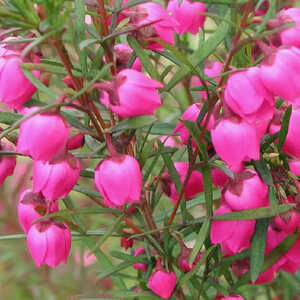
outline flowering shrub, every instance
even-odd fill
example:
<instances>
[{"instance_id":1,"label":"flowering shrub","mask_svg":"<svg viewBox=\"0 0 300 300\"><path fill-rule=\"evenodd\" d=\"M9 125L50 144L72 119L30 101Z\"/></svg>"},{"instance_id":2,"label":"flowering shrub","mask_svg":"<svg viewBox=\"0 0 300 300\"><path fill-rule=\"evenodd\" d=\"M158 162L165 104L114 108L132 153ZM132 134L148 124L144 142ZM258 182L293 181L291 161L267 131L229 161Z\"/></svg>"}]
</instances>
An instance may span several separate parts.
<instances>
[{"instance_id":1,"label":"flowering shrub","mask_svg":"<svg viewBox=\"0 0 300 300\"><path fill-rule=\"evenodd\" d=\"M84 283L84 268L98 266L96 278L104 280L102 286L80 284L69 296L78 294L99 299L251 299L260 293L290 300L299 293L299 287L289 290L287 282L299 283L300 252L300 168L300 109L300 45L299 40L300 8L293 7L295 1L215 0L207 1L176 0L164 1L44 0L0 1L0 180L4 215L0 243L13 238L25 239L28 250L22 249L42 274L46 274L44 282L53 288L49 274L58 272L57 267L72 261L81 266L78 277ZM12 225L18 216L19 229Z\"/></svg>"}]
</instances>

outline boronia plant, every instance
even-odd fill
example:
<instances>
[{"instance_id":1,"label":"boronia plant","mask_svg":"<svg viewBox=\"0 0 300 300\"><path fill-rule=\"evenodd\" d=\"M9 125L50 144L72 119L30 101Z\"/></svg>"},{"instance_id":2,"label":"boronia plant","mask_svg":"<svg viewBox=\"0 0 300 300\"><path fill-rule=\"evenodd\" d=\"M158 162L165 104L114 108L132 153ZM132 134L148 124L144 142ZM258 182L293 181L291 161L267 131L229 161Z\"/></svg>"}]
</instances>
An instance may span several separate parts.
<instances>
[{"instance_id":1,"label":"boronia plant","mask_svg":"<svg viewBox=\"0 0 300 300\"><path fill-rule=\"evenodd\" d=\"M298 299L300 278L298 271L300 266L300 139L300 9L294 1L264 0L156 0L0 0L0 182L4 216L0 245L12 239L26 239L28 249L22 249L27 257L32 257L37 273L48 274L44 284L50 283L49 273L58 274L56 268L62 263L71 264L70 254L81 267L79 277L83 284L80 288L69 292L68 296L103 299ZM92 264L98 265L92 277L113 280L104 287L89 285L83 269ZM9 229L15 221L9 211L18 211L19 228ZM54 296L59 299L60 289L55 287ZM37 297L32 293L30 299Z\"/></svg>"}]
</instances>

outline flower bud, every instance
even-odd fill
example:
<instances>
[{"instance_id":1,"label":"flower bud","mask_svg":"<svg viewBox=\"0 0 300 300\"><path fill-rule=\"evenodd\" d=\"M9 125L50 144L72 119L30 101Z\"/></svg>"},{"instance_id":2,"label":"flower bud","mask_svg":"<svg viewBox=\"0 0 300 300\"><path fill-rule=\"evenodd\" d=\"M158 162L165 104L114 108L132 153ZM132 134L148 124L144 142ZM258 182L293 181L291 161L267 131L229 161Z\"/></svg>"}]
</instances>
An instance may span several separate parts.
<instances>
[{"instance_id":1,"label":"flower bud","mask_svg":"<svg viewBox=\"0 0 300 300\"><path fill-rule=\"evenodd\" d=\"M80 148L84 145L84 135L80 134L78 134L74 136L68 140L67 145L67 150L74 150Z\"/></svg>"},{"instance_id":2,"label":"flower bud","mask_svg":"<svg viewBox=\"0 0 300 300\"><path fill-rule=\"evenodd\" d=\"M224 198L226 202L232 209L237 211L242 210L253 209L270 205L269 204L268 193L268 188L266 184L261 180L256 171L252 170L247 170L236 174L235 180L231 181L224 193Z\"/></svg>"},{"instance_id":3,"label":"flower bud","mask_svg":"<svg viewBox=\"0 0 300 300\"><path fill-rule=\"evenodd\" d=\"M57 267L63 260L66 264L68 258L71 246L71 233L69 229L65 224L56 222L49 220L45 220L32 225L27 235L27 244L31 255L37 267L39 267L43 264L46 264L53 268Z\"/></svg>"},{"instance_id":4,"label":"flower bud","mask_svg":"<svg viewBox=\"0 0 300 300\"><path fill-rule=\"evenodd\" d=\"M133 239L124 237L121 237L120 243L122 248L125 248L123 249L128 250L128 248L132 248L134 241Z\"/></svg>"},{"instance_id":5,"label":"flower bud","mask_svg":"<svg viewBox=\"0 0 300 300\"><path fill-rule=\"evenodd\" d=\"M59 198L63 198L67 196L77 182L80 175L80 163L78 159L73 156L74 155L69 154L64 160L52 164L48 162L36 161L34 162L33 179L33 188L35 193L40 192L44 195L46 199L51 200L55 200Z\"/></svg>"},{"instance_id":6,"label":"flower bud","mask_svg":"<svg viewBox=\"0 0 300 300\"><path fill-rule=\"evenodd\" d=\"M189 265L189 261L191 252L192 249L189 248L185 246L185 244L181 241L180 240L181 251L179 255L177 257L177 261L179 268L185 272L188 272L192 270L192 268L194 268L201 259L201 253L198 253L193 263Z\"/></svg>"},{"instance_id":7,"label":"flower bud","mask_svg":"<svg viewBox=\"0 0 300 300\"><path fill-rule=\"evenodd\" d=\"M114 113L122 117L132 117L144 115L152 115L157 108L161 105L161 101L160 96L156 89L164 86L159 82L154 80L137 71L130 69L124 69L116 76L115 80L110 88L108 88L108 92L103 92L100 100L103 105L110 108Z\"/></svg>"},{"instance_id":8,"label":"flower bud","mask_svg":"<svg viewBox=\"0 0 300 300\"><path fill-rule=\"evenodd\" d=\"M142 176L139 164L135 158L131 156L121 154L107 158L99 163L99 164L95 170L95 183L97 188L104 199L105 203L108 207L122 206L126 203L136 203L140 201L140 197L142 185Z\"/></svg>"},{"instance_id":9,"label":"flower bud","mask_svg":"<svg viewBox=\"0 0 300 300\"><path fill-rule=\"evenodd\" d=\"M168 3L167 11L172 14L170 15L179 23L175 25L175 30L178 34L182 34L188 32L192 34L198 34L199 28L203 27L205 19L205 15L206 7L204 3L200 2L191 2L187 0L183 0L180 4L177 0L171 0Z\"/></svg>"},{"instance_id":10,"label":"flower bud","mask_svg":"<svg viewBox=\"0 0 300 300\"><path fill-rule=\"evenodd\" d=\"M16 157L13 155L9 155L3 156L5 155L0 155L0 185L2 185L6 178L14 173L14 171L16 164ZM5 150L13 150L13 148L8 144L0 141L0 149Z\"/></svg>"},{"instance_id":11,"label":"flower bud","mask_svg":"<svg viewBox=\"0 0 300 300\"><path fill-rule=\"evenodd\" d=\"M118 71L118 72L122 70L127 68L128 63L133 52L133 50L126 44L118 44L114 46L114 51L116 54L116 64ZM140 61L139 58L136 58L132 65L131 69L133 69L139 72L143 71L142 70L142 66Z\"/></svg>"},{"instance_id":12,"label":"flower bud","mask_svg":"<svg viewBox=\"0 0 300 300\"><path fill-rule=\"evenodd\" d=\"M175 273L173 272L167 272L161 265L159 260L157 264L155 272L151 275L148 281L148 285L151 290L160 297L164 299L168 299L172 294L176 284L177 278Z\"/></svg>"},{"instance_id":13,"label":"flower bud","mask_svg":"<svg viewBox=\"0 0 300 300\"><path fill-rule=\"evenodd\" d=\"M146 272L147 270L147 265L143 263L134 263L133 266L136 270L141 270L139 271ZM145 254L146 252L144 247L139 247L141 248L136 249L134 253L135 258L136 257L140 255Z\"/></svg>"},{"instance_id":14,"label":"flower bud","mask_svg":"<svg viewBox=\"0 0 300 300\"><path fill-rule=\"evenodd\" d=\"M69 128L65 120L58 113L40 113L21 123L19 136L17 144L17 151L18 151L26 155L31 155L34 160L39 160L46 161L50 160L59 152L63 150L66 146L69 133ZM36 108L35 108L25 110L25 115L28 115L38 109Z\"/></svg>"}]
</instances>

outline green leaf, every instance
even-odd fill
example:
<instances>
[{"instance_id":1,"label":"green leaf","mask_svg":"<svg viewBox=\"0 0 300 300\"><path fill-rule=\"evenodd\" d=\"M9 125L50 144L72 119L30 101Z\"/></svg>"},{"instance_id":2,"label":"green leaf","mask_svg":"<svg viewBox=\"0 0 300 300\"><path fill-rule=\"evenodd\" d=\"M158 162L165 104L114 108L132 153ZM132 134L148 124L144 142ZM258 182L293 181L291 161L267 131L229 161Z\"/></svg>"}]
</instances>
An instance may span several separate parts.
<instances>
[{"instance_id":1,"label":"green leaf","mask_svg":"<svg viewBox=\"0 0 300 300\"><path fill-rule=\"evenodd\" d=\"M135 129L142 128L149 125L154 123L157 120L152 116L139 116L137 117L129 118L122 121L112 128L111 131L114 132L130 129Z\"/></svg>"},{"instance_id":2,"label":"green leaf","mask_svg":"<svg viewBox=\"0 0 300 300\"><path fill-rule=\"evenodd\" d=\"M222 22L218 27L214 34L212 35L200 45L199 49L188 59L192 62L195 68L201 64L209 55L213 53L219 44L223 41L227 34L230 28L230 11L229 9ZM169 82L164 88L165 91L169 91L172 88L186 76L190 73L190 67L184 66L178 71L177 71Z\"/></svg>"},{"instance_id":3,"label":"green leaf","mask_svg":"<svg viewBox=\"0 0 300 300\"><path fill-rule=\"evenodd\" d=\"M135 256L126 254L122 252L117 251L113 251L110 253L112 256L125 261L131 261L133 263L147 263L147 256L145 255L141 255Z\"/></svg>"},{"instance_id":4,"label":"green leaf","mask_svg":"<svg viewBox=\"0 0 300 300\"><path fill-rule=\"evenodd\" d=\"M103 271L101 271L97 277L98 280L102 279L109 276L113 275L118 272L131 266L132 266L132 262L130 261L125 261L116 266L112 266Z\"/></svg>"},{"instance_id":5,"label":"green leaf","mask_svg":"<svg viewBox=\"0 0 300 300\"><path fill-rule=\"evenodd\" d=\"M288 133L289 123L292 111L292 105L290 105L287 109L283 117L282 122L281 128L279 132L278 146L279 150L281 149L284 143Z\"/></svg>"},{"instance_id":6,"label":"green leaf","mask_svg":"<svg viewBox=\"0 0 300 300\"><path fill-rule=\"evenodd\" d=\"M96 190L84 187L79 185L75 185L73 188L73 190L86 195L89 196L100 198L102 198L101 196Z\"/></svg>"},{"instance_id":7,"label":"green leaf","mask_svg":"<svg viewBox=\"0 0 300 300\"><path fill-rule=\"evenodd\" d=\"M209 162L209 165L212 167L217 168L221 170L223 172L229 177L232 179L234 179L234 173L224 165L220 163L214 162Z\"/></svg>"},{"instance_id":8,"label":"green leaf","mask_svg":"<svg viewBox=\"0 0 300 300\"><path fill-rule=\"evenodd\" d=\"M0 111L0 123L1 123L5 124L10 125L17 121L18 120L23 116L21 115L16 113Z\"/></svg>"},{"instance_id":9,"label":"green leaf","mask_svg":"<svg viewBox=\"0 0 300 300\"><path fill-rule=\"evenodd\" d=\"M135 292L129 291L126 289L123 290L106 292L102 294L90 295L84 295L80 296L80 299L87 299L100 300L106 299L104 300L113 299L140 299L147 298L148 300L161 299L150 292Z\"/></svg>"},{"instance_id":10,"label":"green leaf","mask_svg":"<svg viewBox=\"0 0 300 300\"><path fill-rule=\"evenodd\" d=\"M129 35L128 34L127 40L130 46L134 51L136 55L140 60L142 64L145 69L149 74L151 78L158 80L160 79L160 76L157 70L151 61L145 50L141 48L139 44L135 38Z\"/></svg>"},{"instance_id":11,"label":"green leaf","mask_svg":"<svg viewBox=\"0 0 300 300\"><path fill-rule=\"evenodd\" d=\"M84 50L87 47L91 45L96 43L100 43L102 41L99 39L88 39L86 40L82 40L84 41L80 42L79 47L80 50Z\"/></svg>"},{"instance_id":12,"label":"green leaf","mask_svg":"<svg viewBox=\"0 0 300 300\"><path fill-rule=\"evenodd\" d=\"M272 186L273 184L273 179L271 174L268 168L266 161L261 157L260 160L254 161L253 162L256 170L265 183L269 186Z\"/></svg>"},{"instance_id":13,"label":"green leaf","mask_svg":"<svg viewBox=\"0 0 300 300\"><path fill-rule=\"evenodd\" d=\"M256 222L256 225L254 234L251 241L250 267L250 277L252 282L255 282L261 272L263 265L265 254L266 244L267 228L268 230L269 220L267 219L261 219Z\"/></svg>"},{"instance_id":14,"label":"green leaf","mask_svg":"<svg viewBox=\"0 0 300 300\"><path fill-rule=\"evenodd\" d=\"M270 201L270 205L272 206L276 206L279 205L279 201L278 200L275 186L269 186L268 192L268 196Z\"/></svg>"},{"instance_id":15,"label":"green leaf","mask_svg":"<svg viewBox=\"0 0 300 300\"><path fill-rule=\"evenodd\" d=\"M203 176L203 180L205 197L206 207L207 215L209 216L213 216L213 187L211 175L211 170L209 166L210 165L206 165L201 167L201 171Z\"/></svg>"},{"instance_id":16,"label":"green leaf","mask_svg":"<svg viewBox=\"0 0 300 300\"><path fill-rule=\"evenodd\" d=\"M238 211L215 216L211 219L218 220L250 220L266 218L277 216L294 208L296 206L293 204L281 204L283 205L279 205L270 207L262 207L254 209Z\"/></svg>"},{"instance_id":17,"label":"green leaf","mask_svg":"<svg viewBox=\"0 0 300 300\"><path fill-rule=\"evenodd\" d=\"M189 258L189 264L192 265L195 260L205 241L208 235L210 228L210 220L207 219L202 225L199 231L197 239Z\"/></svg>"},{"instance_id":18,"label":"green leaf","mask_svg":"<svg viewBox=\"0 0 300 300\"><path fill-rule=\"evenodd\" d=\"M176 126L176 123L161 122L157 122L151 126L151 130L149 125L142 128L143 133L144 132L148 132L153 135L176 135L178 134L173 134L173 131ZM149 130L150 128L150 132Z\"/></svg>"}]
</instances>

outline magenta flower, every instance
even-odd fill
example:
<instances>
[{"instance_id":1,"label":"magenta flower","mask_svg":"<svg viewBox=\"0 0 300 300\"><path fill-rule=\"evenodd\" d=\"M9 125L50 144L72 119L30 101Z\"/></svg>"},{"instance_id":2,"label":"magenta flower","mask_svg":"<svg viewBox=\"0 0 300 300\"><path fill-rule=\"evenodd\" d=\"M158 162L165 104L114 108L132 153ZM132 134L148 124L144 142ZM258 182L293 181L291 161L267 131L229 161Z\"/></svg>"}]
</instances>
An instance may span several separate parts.
<instances>
[{"instance_id":1,"label":"magenta flower","mask_svg":"<svg viewBox=\"0 0 300 300\"><path fill-rule=\"evenodd\" d=\"M120 155L122 154L116 156L107 158L100 162L95 171L95 183L98 190L103 197L106 205L109 207L122 206L126 203L138 203L140 199L142 184L142 175L139 164L134 157L127 155Z\"/></svg>"},{"instance_id":2,"label":"magenta flower","mask_svg":"<svg viewBox=\"0 0 300 300\"><path fill-rule=\"evenodd\" d=\"M6 178L14 173L14 171L16 164L16 157L12 155L0 155L0 185L2 185ZM11 146L8 144L0 141L0 150L9 150L9 151L13 150L12 146Z\"/></svg>"},{"instance_id":3,"label":"magenta flower","mask_svg":"<svg viewBox=\"0 0 300 300\"><path fill-rule=\"evenodd\" d=\"M161 265L159 260L157 264L155 272L151 275L148 281L148 285L151 290L160 297L164 299L168 299L171 296L176 285L177 278L175 273L173 272L167 272Z\"/></svg>"},{"instance_id":4,"label":"magenta flower","mask_svg":"<svg viewBox=\"0 0 300 300\"><path fill-rule=\"evenodd\" d=\"M187 0L183 0L180 4L177 0L171 0L168 4L167 10L171 13L171 15L179 24L175 26L175 30L178 34L182 34L188 32L192 34L198 34L199 28L203 27L205 19L205 15L206 7L204 3L200 2L191 2Z\"/></svg>"},{"instance_id":5,"label":"magenta flower","mask_svg":"<svg viewBox=\"0 0 300 300\"><path fill-rule=\"evenodd\" d=\"M146 26L139 29L138 33L141 40L147 43L147 48L154 50L162 50L163 46L158 43L150 40L153 38L157 38L166 42L170 44L174 44L174 28L178 25L177 21L170 16L167 11L163 9L160 5L152 2L148 2L137 6L131 11L131 22L135 25L139 26L144 25ZM146 24L150 23L151 25L146 25Z\"/></svg>"},{"instance_id":6,"label":"magenta flower","mask_svg":"<svg viewBox=\"0 0 300 300\"><path fill-rule=\"evenodd\" d=\"M198 170L193 170L185 188L184 193L185 199L187 200L191 199L200 193L204 191L202 174ZM162 180L162 188L164 192L167 196L171 198L172 202L175 203L178 199L178 195L176 190L175 183L171 180L170 176L168 172L163 175ZM186 162L175 162L174 165L180 177L181 184L183 184L188 170L189 164Z\"/></svg>"},{"instance_id":7,"label":"magenta flower","mask_svg":"<svg viewBox=\"0 0 300 300\"><path fill-rule=\"evenodd\" d=\"M289 167L291 172L296 176L300 176L300 160L290 160L289 163Z\"/></svg>"},{"instance_id":8,"label":"magenta flower","mask_svg":"<svg viewBox=\"0 0 300 300\"><path fill-rule=\"evenodd\" d=\"M56 113L43 113L35 115L21 124L17 146L17 151L18 151L26 155L31 155L33 159L45 161L51 160L57 153L65 149L69 134L69 128L63 117ZM25 116L38 109L36 108L35 108L25 110Z\"/></svg>"},{"instance_id":9,"label":"magenta flower","mask_svg":"<svg viewBox=\"0 0 300 300\"><path fill-rule=\"evenodd\" d=\"M35 193L41 192L47 200L56 200L59 198L63 198L67 196L77 182L80 175L80 163L78 159L73 156L74 155L69 154L64 160L52 164L48 162L36 161L34 162L33 179L33 189Z\"/></svg>"},{"instance_id":10,"label":"magenta flower","mask_svg":"<svg viewBox=\"0 0 300 300\"><path fill-rule=\"evenodd\" d=\"M256 171L252 170L246 170L237 174L236 173L236 178L228 185L224 193L224 199L229 206L230 206L232 210L238 210L253 209L270 205L269 204L268 193L268 188L266 184L261 180Z\"/></svg>"},{"instance_id":11,"label":"magenta flower","mask_svg":"<svg viewBox=\"0 0 300 300\"><path fill-rule=\"evenodd\" d=\"M280 47L264 60L260 67L260 74L262 82L267 89L272 93L277 96L281 97L292 104L300 104L300 49L293 47Z\"/></svg>"},{"instance_id":12,"label":"magenta flower","mask_svg":"<svg viewBox=\"0 0 300 300\"><path fill-rule=\"evenodd\" d=\"M269 120L273 117L273 112L274 100L270 93L266 90L262 83L259 75L260 71L258 67L251 67L243 71L231 74L229 77L225 90L225 102L230 108L233 112L237 114L243 119L253 123L253 122L257 123L263 120Z\"/></svg>"},{"instance_id":13,"label":"magenta flower","mask_svg":"<svg viewBox=\"0 0 300 300\"><path fill-rule=\"evenodd\" d=\"M241 168L241 163L244 161L248 161L252 159L258 160L260 156L259 147L259 137L257 136L256 127L237 117L231 117L222 119L211 131L212 141L216 151L220 158L226 162L233 171L239 171Z\"/></svg>"},{"instance_id":14,"label":"magenta flower","mask_svg":"<svg viewBox=\"0 0 300 300\"><path fill-rule=\"evenodd\" d=\"M139 271L146 272L147 270L147 265L143 263L134 263L133 266L136 270L141 270ZM136 249L134 253L135 258L136 257L140 255L145 254L146 252L144 247L139 247L141 248Z\"/></svg>"},{"instance_id":15,"label":"magenta flower","mask_svg":"<svg viewBox=\"0 0 300 300\"><path fill-rule=\"evenodd\" d=\"M126 44L118 44L114 46L114 51L116 54L116 64L118 71L120 71L127 68L127 65L133 52L133 50ZM142 66L139 58L136 58L131 68L132 69L137 71L140 72L142 71Z\"/></svg>"},{"instance_id":16,"label":"magenta flower","mask_svg":"<svg viewBox=\"0 0 300 300\"><path fill-rule=\"evenodd\" d=\"M0 101L5 103L8 107L17 109L21 108L24 103L30 99L36 90L35 86L26 78L19 64L24 63L24 62L20 51L15 51L9 50L2 46L0 49ZM37 77L39 77L40 73L39 71L33 71L33 74ZM39 60L36 56L35 60L38 62Z\"/></svg>"},{"instance_id":17,"label":"magenta flower","mask_svg":"<svg viewBox=\"0 0 300 300\"><path fill-rule=\"evenodd\" d=\"M156 89L162 87L161 83L154 80L137 71L130 69L124 69L117 75L113 84L116 87L116 91L105 92L104 91L100 100L103 105L110 108L114 113L122 117L132 117L144 115L152 115L157 108L161 105L161 99L159 94Z\"/></svg>"},{"instance_id":18,"label":"magenta flower","mask_svg":"<svg viewBox=\"0 0 300 300\"><path fill-rule=\"evenodd\" d=\"M197 264L201 259L201 253L198 253L193 263L191 264L189 264L190 255L192 250L191 248L186 247L184 243L181 241L180 240L181 251L177 257L177 262L179 267L182 271L187 272L191 271Z\"/></svg>"},{"instance_id":19,"label":"magenta flower","mask_svg":"<svg viewBox=\"0 0 300 300\"><path fill-rule=\"evenodd\" d=\"M65 224L56 222L49 220L44 220L46 221L41 221L32 225L27 235L27 244L31 255L37 267L40 267L43 263L53 268L57 267L62 261L66 263L70 252L71 244L71 233L69 229Z\"/></svg>"},{"instance_id":20,"label":"magenta flower","mask_svg":"<svg viewBox=\"0 0 300 300\"><path fill-rule=\"evenodd\" d=\"M255 229L255 220L244 220L240 221L234 220L230 221L226 220L214 220L212 223L210 235L211 241L214 244L221 244L222 252L226 255L231 255L239 252L250 247L250 241ZM232 212L231 208L225 204L222 204L215 212L214 216L220 215Z\"/></svg>"}]
</instances>

